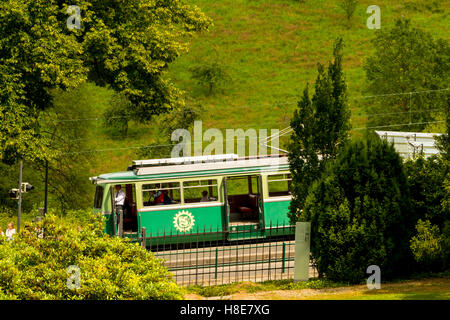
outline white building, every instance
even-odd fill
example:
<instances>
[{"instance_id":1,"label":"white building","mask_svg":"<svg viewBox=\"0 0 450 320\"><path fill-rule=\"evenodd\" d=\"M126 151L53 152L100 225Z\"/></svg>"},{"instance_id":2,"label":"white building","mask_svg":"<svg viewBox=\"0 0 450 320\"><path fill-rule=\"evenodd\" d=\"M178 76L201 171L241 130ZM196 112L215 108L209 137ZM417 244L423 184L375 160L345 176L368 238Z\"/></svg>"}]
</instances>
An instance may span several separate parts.
<instances>
[{"instance_id":1,"label":"white building","mask_svg":"<svg viewBox=\"0 0 450 320\"><path fill-rule=\"evenodd\" d=\"M443 134L438 133L431 133L409 132L383 131L375 131L377 135L381 138L386 139L390 142L394 142L394 147L399 154L405 159L412 158L423 152L424 156L426 158L435 154L439 154L434 138Z\"/></svg>"}]
</instances>

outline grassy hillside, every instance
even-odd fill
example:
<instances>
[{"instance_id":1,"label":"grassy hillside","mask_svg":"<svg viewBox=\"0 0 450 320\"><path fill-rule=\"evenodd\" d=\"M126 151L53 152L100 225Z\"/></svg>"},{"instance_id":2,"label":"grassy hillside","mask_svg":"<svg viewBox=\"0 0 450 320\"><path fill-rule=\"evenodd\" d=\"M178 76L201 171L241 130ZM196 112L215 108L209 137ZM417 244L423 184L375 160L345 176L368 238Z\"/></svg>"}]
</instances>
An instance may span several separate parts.
<instances>
[{"instance_id":1,"label":"grassy hillside","mask_svg":"<svg viewBox=\"0 0 450 320\"><path fill-rule=\"evenodd\" d=\"M374 100L357 98L363 94L365 75L362 67L364 59L374 52L371 41L377 31L366 28L366 8L373 3L368 0L361 0L351 21L347 23L343 10L339 6L339 0L231 0L226 1L190 0L214 20L214 25L209 32L201 34L190 40L190 50L171 65L167 75L177 86L185 91L187 100L203 105L203 130L210 128L255 128L286 128L300 94L307 82L312 83L317 75L317 62L326 63L331 58L333 41L339 36L343 37L345 43L343 64L349 90L353 129L365 126L365 107ZM146 125L131 122L127 137L120 138L117 133L103 128L101 119L84 121L91 130L81 150L98 150L92 156L96 164L89 169L91 175L125 169L133 159L138 158L139 146L155 144L161 134L160 129L153 123ZM390 28L398 17L409 17L414 25L441 38L449 38L448 28L450 0L408 0L399 2L394 0L380 0L376 3L381 7L381 28ZM77 105L83 105L83 114L77 115L78 108L74 108L73 118L99 118L108 107L111 92L104 88L98 88L89 83L82 88ZM226 68L231 80L215 93L208 95L207 89L200 86L192 78L190 68L198 64L217 62Z\"/></svg>"},{"instance_id":2,"label":"grassy hillside","mask_svg":"<svg viewBox=\"0 0 450 320\"><path fill-rule=\"evenodd\" d=\"M178 87L184 90L189 103L202 105L204 110L202 117L204 131L209 128L230 129L244 128L266 129L287 127L300 94L307 82L312 83L317 75L317 62L326 63L331 58L333 41L339 36L343 37L345 43L343 64L348 86L352 113L351 121L354 129L364 127L366 120L366 108L375 100L359 98L364 92L365 75L362 66L365 59L374 52L371 42L377 31L366 28L366 8L374 2L367 0L361 0L351 21L347 23L344 12L338 5L340 0L225 0L221 1L189 0L213 19L214 25L209 32L201 34L190 40L190 50L171 65L167 74ZM127 137L120 137L119 133L102 127L102 114L109 107L112 94L110 90L87 83L74 93L57 97L55 103L65 112L57 117L64 119L82 119L84 125L89 129L87 135L73 138L81 141L80 154L89 156L92 161L88 168L84 168L86 197L92 198L92 187L87 178L101 173L125 170L133 159L140 158L140 147L161 143L161 128L154 122L144 125L131 120ZM381 28L392 27L397 17L409 17L415 26L431 33L437 38L449 39L448 29L449 25L450 0L406 0L401 2L393 0L380 0L376 3L381 9ZM194 66L216 61L227 70L231 80L211 95L193 79L190 70ZM25 164L24 179L36 186L36 190L24 200L24 209L42 205L44 172L35 172L30 164ZM18 168L12 167L4 174L3 193L16 185ZM289 138L284 136L280 143L282 148ZM61 121L60 126L71 126L70 122ZM6 204L15 208L15 204L8 199ZM55 173L50 170L50 180Z\"/></svg>"},{"instance_id":3,"label":"grassy hillside","mask_svg":"<svg viewBox=\"0 0 450 320\"><path fill-rule=\"evenodd\" d=\"M287 126L298 96L307 82L315 81L317 62L326 63L331 57L333 41L339 36L343 37L345 45L343 64L349 88L349 96L361 96L363 89L365 76L362 66L364 59L374 52L370 40L374 38L376 30L369 30L366 25L367 14L366 9L373 1L361 0L352 20L347 24L344 12L338 5L339 0L307 0L303 2L292 0L243 0L223 1L191 0L214 20L214 26L210 32L202 35L193 41L190 52L171 66L170 75L178 85L206 107L208 112L203 122L209 126L220 128L234 128L238 127L269 128ZM384 0L375 2L381 9L381 28L390 28L397 17L409 17L415 26L432 33L437 37L448 38L448 15L450 7L450 1L415 0L403 1ZM229 72L232 82L225 86L223 91L211 97L190 78L189 66L217 59ZM371 100L351 99L352 121L354 127L364 126L364 108ZM245 113L245 121L241 118Z\"/></svg>"}]
</instances>

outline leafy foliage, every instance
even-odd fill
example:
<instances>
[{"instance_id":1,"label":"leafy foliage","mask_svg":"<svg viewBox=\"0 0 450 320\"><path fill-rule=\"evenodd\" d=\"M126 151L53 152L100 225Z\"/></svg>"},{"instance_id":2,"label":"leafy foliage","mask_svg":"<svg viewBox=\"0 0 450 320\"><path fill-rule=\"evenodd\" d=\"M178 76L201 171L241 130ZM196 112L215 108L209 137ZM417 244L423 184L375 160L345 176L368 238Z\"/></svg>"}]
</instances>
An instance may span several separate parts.
<instances>
[{"instance_id":1,"label":"leafy foliage","mask_svg":"<svg viewBox=\"0 0 450 320\"><path fill-rule=\"evenodd\" d=\"M417 220L411 210L409 190L401 159L392 145L375 137L371 137L364 141L354 141L344 148L335 160L327 164L324 172L319 180L315 182L308 195L300 221L311 221L311 231L313 235L311 243L311 251L320 275L325 275L329 280L357 283L366 277L366 268L370 265L378 265L382 270L383 278L388 279L400 274L407 274L412 258L408 243L412 235L414 225Z\"/></svg>"},{"instance_id":2,"label":"leafy foliage","mask_svg":"<svg viewBox=\"0 0 450 320\"><path fill-rule=\"evenodd\" d=\"M309 89L307 85L304 90L302 98L298 103L298 107L290 124L293 130L289 147L289 159L293 182L293 197L290 207L290 219L292 224L296 221L303 207L309 188L315 180L319 178L325 162L336 157L341 146L345 144L348 138L348 132L350 128L349 121L350 114L347 108L346 86L342 69L342 39L338 39L335 44L333 53L334 61L330 62L326 72L322 64L318 64L318 74L315 84L315 91L311 100L309 96Z\"/></svg>"},{"instance_id":3,"label":"leafy foliage","mask_svg":"<svg viewBox=\"0 0 450 320\"><path fill-rule=\"evenodd\" d=\"M449 247L449 237L448 233L450 225L448 220L444 229L447 233L442 233L437 225L433 224L428 220L423 221L419 220L416 226L417 233L411 240L411 249L417 262L418 262L428 271L439 271L448 266L450 249Z\"/></svg>"},{"instance_id":4,"label":"leafy foliage","mask_svg":"<svg viewBox=\"0 0 450 320\"><path fill-rule=\"evenodd\" d=\"M27 108L22 100L24 93L24 86L17 75L11 74L7 66L0 64L0 155L0 159L3 163L12 164L15 162L17 154L23 155L27 154L28 159L42 158L47 151L43 146L46 142L40 137L39 137L35 130L37 123L36 119L29 116Z\"/></svg>"},{"instance_id":5,"label":"leafy foliage","mask_svg":"<svg viewBox=\"0 0 450 320\"><path fill-rule=\"evenodd\" d=\"M419 218L430 220L433 224L437 224L443 226L444 221L449 218L448 211L443 206L443 202L445 198L445 193L444 182L445 178L448 174L448 169L444 164L441 156L434 156L426 159L420 157L415 160L408 160L405 164L405 169L408 177L412 199L413 207Z\"/></svg>"},{"instance_id":6,"label":"leafy foliage","mask_svg":"<svg viewBox=\"0 0 450 320\"><path fill-rule=\"evenodd\" d=\"M181 53L187 50L185 39L194 33L208 28L210 20L202 14L198 8L184 4L179 0L149 2L145 0L122 1L81 0L76 3L81 10L81 29L68 30L66 23L68 17L66 11L71 2L56 0L9 0L0 2L0 80L6 89L1 92L1 109L5 108L6 100L15 103L14 107L4 111L0 137L2 157L24 156L33 159L44 154L50 156L51 152L38 150L46 145L33 137L39 135L38 125L35 120L40 112L52 106L53 100L51 90L57 88L64 89L77 87L87 79L91 80L100 85L109 85L113 90L122 94L134 105L134 113L141 121L148 121L154 115L170 109L182 103L181 92L162 76L169 63L174 61ZM23 146L28 140L38 151L32 152Z\"/></svg>"},{"instance_id":7,"label":"leafy foliage","mask_svg":"<svg viewBox=\"0 0 450 320\"><path fill-rule=\"evenodd\" d=\"M50 215L40 222L33 224L26 224L24 229L11 241L7 241L3 236L0 240L0 298L5 299L182 299L182 292L173 281L168 271L164 268L159 260L154 258L153 254L136 244L132 244L123 239L108 236L102 232L103 225L101 219L91 216L85 216L82 222L78 218L77 222ZM81 269L80 289L70 289L67 285L69 275L65 270L71 265L76 265ZM44 230L42 239L37 236Z\"/></svg>"},{"instance_id":8,"label":"leafy foliage","mask_svg":"<svg viewBox=\"0 0 450 320\"><path fill-rule=\"evenodd\" d=\"M84 60L90 69L89 78L100 84L108 84L116 91L121 93L133 104L136 117L142 120L150 120L152 115L167 111L180 104L181 98L181 92L162 76L169 63L173 62L181 53L187 51L187 44L185 39L197 32L207 29L212 22L197 7L188 5L179 0L149 2L145 0L135 0L131 1L113 0L106 5L104 1L98 0L82 1L79 5L83 12L83 25L78 38L82 44L85 55Z\"/></svg>"},{"instance_id":9,"label":"leafy foliage","mask_svg":"<svg viewBox=\"0 0 450 320\"><path fill-rule=\"evenodd\" d=\"M385 95L377 98L369 109L369 113L374 115L369 117L368 126L380 126L392 124L406 124L402 126L398 126L395 130L422 131L426 126L424 122L436 120L437 110L448 108L447 99L448 92L435 91L426 93L421 91L437 90L447 88L447 84L450 73L450 53L448 40L442 39L435 40L432 35L412 26L409 20L399 19L393 28L380 30L373 41L375 53L365 61L364 65L367 81L367 93L375 95ZM419 94L406 94L409 92L422 92ZM424 123L415 125L409 123ZM388 95L396 93L401 95ZM382 113L387 114L381 117Z\"/></svg>"},{"instance_id":10,"label":"leafy foliage","mask_svg":"<svg viewBox=\"0 0 450 320\"><path fill-rule=\"evenodd\" d=\"M419 266L428 271L440 271L448 268L450 261L450 189L449 134L449 130L448 113L447 115L447 133L437 138L437 144L441 152L439 155L430 157L426 160L421 157L413 161L411 160L406 163L406 168L410 182L413 199L414 208L421 219L416 226L417 233L411 240L411 249Z\"/></svg>"}]
</instances>

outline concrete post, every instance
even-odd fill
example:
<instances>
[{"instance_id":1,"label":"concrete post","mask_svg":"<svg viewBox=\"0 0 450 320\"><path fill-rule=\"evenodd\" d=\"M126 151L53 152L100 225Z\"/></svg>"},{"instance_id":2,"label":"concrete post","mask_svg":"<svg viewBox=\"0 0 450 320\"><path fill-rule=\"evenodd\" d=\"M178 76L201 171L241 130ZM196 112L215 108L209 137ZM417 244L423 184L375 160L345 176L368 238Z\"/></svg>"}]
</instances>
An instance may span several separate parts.
<instances>
[{"instance_id":1,"label":"concrete post","mask_svg":"<svg viewBox=\"0 0 450 320\"><path fill-rule=\"evenodd\" d=\"M311 227L310 222L297 222L295 232L295 245L294 268L294 281L308 281L309 279L310 250L310 231Z\"/></svg>"}]
</instances>

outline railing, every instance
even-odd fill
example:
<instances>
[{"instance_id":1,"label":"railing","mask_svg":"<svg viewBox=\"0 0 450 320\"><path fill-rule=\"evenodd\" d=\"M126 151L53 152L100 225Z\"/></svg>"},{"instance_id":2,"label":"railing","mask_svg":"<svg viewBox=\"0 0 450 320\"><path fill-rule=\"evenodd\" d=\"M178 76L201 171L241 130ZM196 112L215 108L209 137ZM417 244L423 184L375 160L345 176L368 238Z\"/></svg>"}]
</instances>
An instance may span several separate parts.
<instances>
[{"instance_id":1,"label":"railing","mask_svg":"<svg viewBox=\"0 0 450 320\"><path fill-rule=\"evenodd\" d=\"M214 285L245 281L260 282L270 280L293 279L295 245L294 238L294 226L273 226L264 230L254 229L254 225L237 225L237 231L233 232L213 230L212 228L200 230L188 234L167 232L152 233L147 230L142 230L141 245L146 244L157 258L163 259L165 265L172 273L176 282L180 285ZM310 277L316 277L316 270L310 265Z\"/></svg>"}]
</instances>

